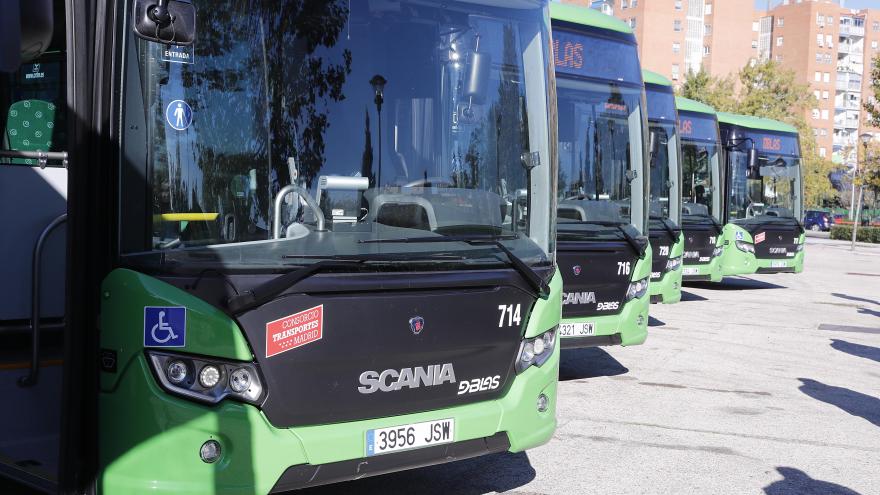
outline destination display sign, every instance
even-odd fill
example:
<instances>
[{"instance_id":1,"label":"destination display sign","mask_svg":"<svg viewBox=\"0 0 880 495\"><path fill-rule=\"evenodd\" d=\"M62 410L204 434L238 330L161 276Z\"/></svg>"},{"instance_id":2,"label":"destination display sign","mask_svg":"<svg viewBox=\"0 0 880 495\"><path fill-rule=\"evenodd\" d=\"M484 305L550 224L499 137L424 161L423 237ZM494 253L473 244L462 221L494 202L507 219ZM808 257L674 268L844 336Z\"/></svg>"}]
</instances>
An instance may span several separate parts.
<instances>
[{"instance_id":1,"label":"destination display sign","mask_svg":"<svg viewBox=\"0 0 880 495\"><path fill-rule=\"evenodd\" d=\"M639 84L642 82L636 46L622 41L590 36L562 30L554 30L553 35L553 48L554 60L557 73Z\"/></svg>"},{"instance_id":2,"label":"destination display sign","mask_svg":"<svg viewBox=\"0 0 880 495\"><path fill-rule=\"evenodd\" d=\"M683 111L679 113L679 133L682 139L687 140L709 142L715 142L718 137L715 117L710 115Z\"/></svg>"},{"instance_id":3,"label":"destination display sign","mask_svg":"<svg viewBox=\"0 0 880 495\"><path fill-rule=\"evenodd\" d=\"M748 130L743 137L751 139L754 144L758 151L762 153L783 155L800 156L800 151L798 139L796 135L776 133L765 133Z\"/></svg>"}]
</instances>

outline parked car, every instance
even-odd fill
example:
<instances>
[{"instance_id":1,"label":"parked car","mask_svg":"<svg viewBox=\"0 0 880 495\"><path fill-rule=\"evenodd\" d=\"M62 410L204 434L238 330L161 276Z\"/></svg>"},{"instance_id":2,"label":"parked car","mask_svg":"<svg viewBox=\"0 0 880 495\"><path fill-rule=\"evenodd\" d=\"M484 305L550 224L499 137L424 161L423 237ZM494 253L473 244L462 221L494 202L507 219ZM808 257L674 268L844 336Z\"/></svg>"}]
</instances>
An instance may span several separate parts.
<instances>
[{"instance_id":1,"label":"parked car","mask_svg":"<svg viewBox=\"0 0 880 495\"><path fill-rule=\"evenodd\" d=\"M805 212L804 223L804 228L815 231L829 231L835 222L832 216L826 212L814 210L809 210Z\"/></svg>"}]
</instances>

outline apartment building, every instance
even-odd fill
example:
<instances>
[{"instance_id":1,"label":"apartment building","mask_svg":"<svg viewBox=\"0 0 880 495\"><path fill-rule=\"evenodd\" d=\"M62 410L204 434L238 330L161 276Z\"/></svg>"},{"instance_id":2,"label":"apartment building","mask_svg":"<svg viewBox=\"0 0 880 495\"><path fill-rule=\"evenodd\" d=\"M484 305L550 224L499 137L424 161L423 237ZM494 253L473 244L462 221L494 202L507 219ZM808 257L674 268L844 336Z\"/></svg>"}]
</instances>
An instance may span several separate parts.
<instances>
[{"instance_id":1,"label":"apartment building","mask_svg":"<svg viewBox=\"0 0 880 495\"><path fill-rule=\"evenodd\" d=\"M750 0L561 0L565 2L590 7L620 18L632 27L639 42L639 52L643 67L665 75L677 83L682 83L689 71L697 72L703 67L712 75L725 76L736 72L757 55L758 34L754 27L754 9L750 6L743 8Z\"/></svg>"},{"instance_id":2,"label":"apartment building","mask_svg":"<svg viewBox=\"0 0 880 495\"><path fill-rule=\"evenodd\" d=\"M774 60L795 71L799 80L809 83L817 102L814 108L808 110L806 117L815 135L820 155L828 157L839 163L850 164L855 162L859 134L875 130L866 125L867 113L863 109L863 103L871 90L870 70L871 59L880 52L880 12L871 10L852 10L841 7L836 0L784 0L767 13L773 20L771 53Z\"/></svg>"},{"instance_id":3,"label":"apartment building","mask_svg":"<svg viewBox=\"0 0 880 495\"><path fill-rule=\"evenodd\" d=\"M772 0L763 5L767 10L755 10L753 0L561 0L595 8L628 22L633 28L639 41L641 61L644 67L665 75L678 83L682 83L688 71L704 68L714 76L725 76L735 73L752 60L774 60L795 71L799 81L809 84L817 102L805 115L816 137L819 154L845 164L854 164L859 134L870 132L880 137L880 129L870 127L862 104L871 97L871 60L880 54L880 10L854 10L841 7L839 0Z\"/></svg>"}]
</instances>

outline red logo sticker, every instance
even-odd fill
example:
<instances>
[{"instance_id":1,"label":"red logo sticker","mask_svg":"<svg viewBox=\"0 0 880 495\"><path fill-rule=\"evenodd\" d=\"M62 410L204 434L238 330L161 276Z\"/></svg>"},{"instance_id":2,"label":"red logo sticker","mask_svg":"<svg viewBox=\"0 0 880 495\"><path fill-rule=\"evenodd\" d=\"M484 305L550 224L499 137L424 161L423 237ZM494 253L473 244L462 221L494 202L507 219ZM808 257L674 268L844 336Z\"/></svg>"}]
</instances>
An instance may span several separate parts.
<instances>
[{"instance_id":1,"label":"red logo sticker","mask_svg":"<svg viewBox=\"0 0 880 495\"><path fill-rule=\"evenodd\" d=\"M322 339L323 321L323 304L271 322L266 324L266 358L270 357Z\"/></svg>"},{"instance_id":2,"label":"red logo sticker","mask_svg":"<svg viewBox=\"0 0 880 495\"><path fill-rule=\"evenodd\" d=\"M755 236L755 242L756 244L765 241L766 234L765 232L761 232Z\"/></svg>"}]
</instances>

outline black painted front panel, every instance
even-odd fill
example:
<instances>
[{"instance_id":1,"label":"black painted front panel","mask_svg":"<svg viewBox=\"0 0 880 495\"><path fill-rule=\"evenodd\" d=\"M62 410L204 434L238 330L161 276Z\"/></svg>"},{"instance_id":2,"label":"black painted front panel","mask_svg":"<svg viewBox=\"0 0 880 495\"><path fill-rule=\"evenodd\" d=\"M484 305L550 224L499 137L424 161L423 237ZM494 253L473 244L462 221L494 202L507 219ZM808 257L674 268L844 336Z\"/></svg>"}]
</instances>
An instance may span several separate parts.
<instances>
[{"instance_id":1,"label":"black painted front panel","mask_svg":"<svg viewBox=\"0 0 880 495\"><path fill-rule=\"evenodd\" d=\"M425 288L425 277L412 279L411 290L345 292L346 283L340 284L340 292L311 294L299 293L286 295L238 318L256 356L267 384L268 396L262 408L270 422L277 427L287 427L366 419L424 411L492 399L501 395L513 374L513 366L535 297L512 284L498 284L497 273L486 285L467 288ZM321 338L267 358L267 323L322 305L323 321ZM452 364L456 381L432 386L404 387L396 390L359 393L360 377L365 370L380 373L386 370L441 365ZM497 388L459 395L459 382L499 376ZM500 305L520 308L520 324L509 325L508 317L501 321ZM409 321L420 316L424 322L417 334ZM401 278L413 275L399 274L393 285L400 286Z\"/></svg>"},{"instance_id":2,"label":"black painted front panel","mask_svg":"<svg viewBox=\"0 0 880 495\"><path fill-rule=\"evenodd\" d=\"M755 254L758 259L788 259L793 258L796 254L796 248L801 233L798 227L794 226L778 226L769 225L760 227L752 233L755 249Z\"/></svg>"},{"instance_id":3,"label":"black painted front panel","mask_svg":"<svg viewBox=\"0 0 880 495\"><path fill-rule=\"evenodd\" d=\"M711 262L719 233L713 225L685 224L684 229L684 245L683 264L690 265L704 265Z\"/></svg>"},{"instance_id":4,"label":"black painted front panel","mask_svg":"<svg viewBox=\"0 0 880 495\"><path fill-rule=\"evenodd\" d=\"M563 318L613 315L622 312L625 296L638 258L633 249L625 242L565 242L559 241L557 253L557 261L563 277Z\"/></svg>"},{"instance_id":5,"label":"black painted front panel","mask_svg":"<svg viewBox=\"0 0 880 495\"><path fill-rule=\"evenodd\" d=\"M653 255L652 259L651 278L652 281L661 280L666 269L667 261L669 260L671 251L675 241L666 229L651 229L649 238Z\"/></svg>"}]
</instances>

